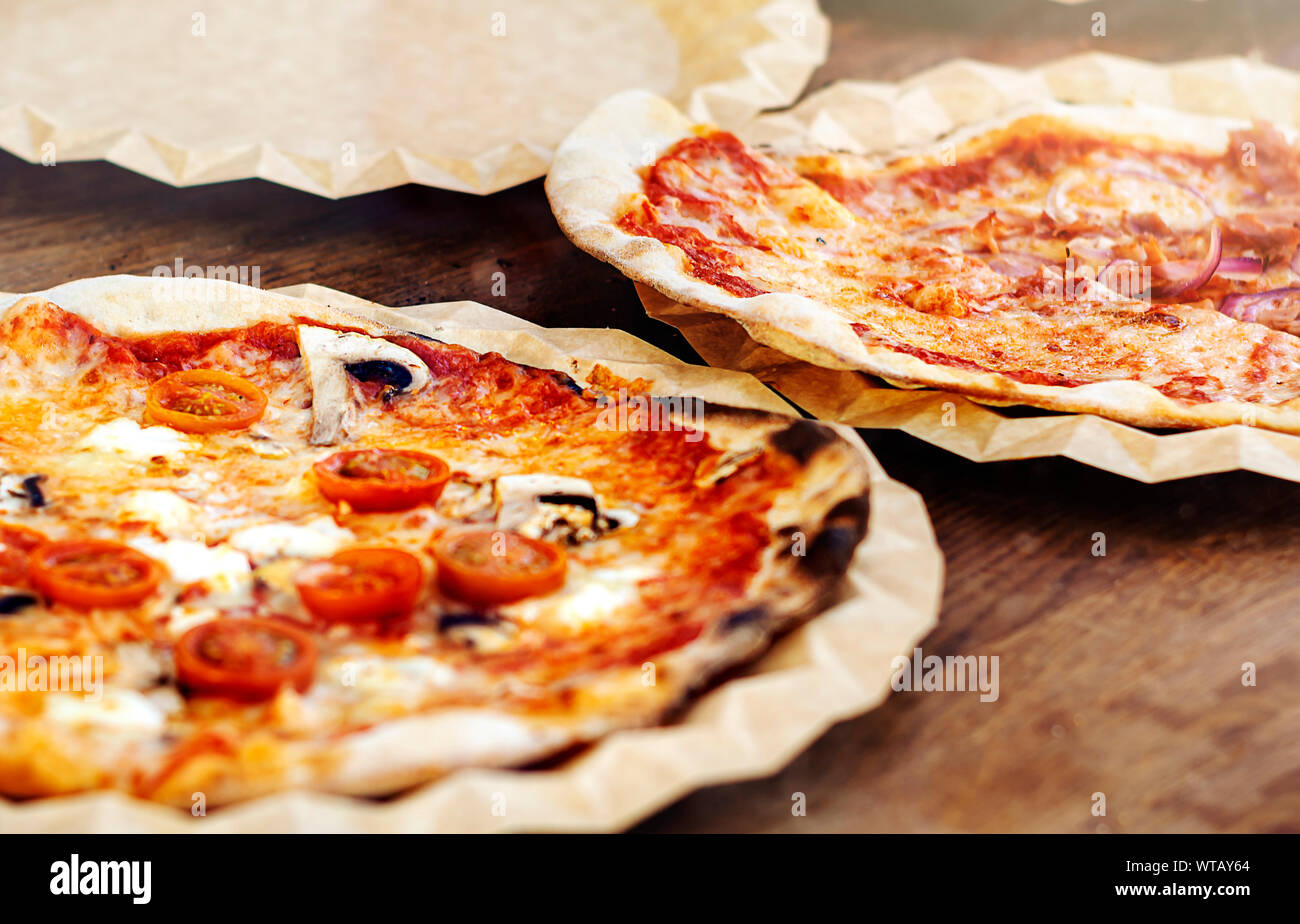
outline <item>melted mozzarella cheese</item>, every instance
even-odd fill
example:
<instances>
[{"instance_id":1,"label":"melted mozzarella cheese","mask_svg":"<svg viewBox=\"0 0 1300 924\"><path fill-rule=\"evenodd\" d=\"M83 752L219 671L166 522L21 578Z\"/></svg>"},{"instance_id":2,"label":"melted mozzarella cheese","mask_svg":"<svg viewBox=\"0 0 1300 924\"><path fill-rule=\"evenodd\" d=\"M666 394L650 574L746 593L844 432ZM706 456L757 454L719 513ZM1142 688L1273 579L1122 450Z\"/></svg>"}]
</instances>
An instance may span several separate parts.
<instances>
[{"instance_id":1,"label":"melted mozzarella cheese","mask_svg":"<svg viewBox=\"0 0 1300 924\"><path fill-rule=\"evenodd\" d=\"M171 456L193 449L195 444L188 436L176 430L161 426L140 427L135 421L126 418L118 419L96 426L77 443L78 449L107 454L115 454L142 461L159 456Z\"/></svg>"},{"instance_id":2,"label":"melted mozzarella cheese","mask_svg":"<svg viewBox=\"0 0 1300 924\"><path fill-rule=\"evenodd\" d=\"M84 694L62 693L49 693L43 717L49 721L71 725L100 727L118 732L130 732L149 733L161 730L166 722L166 716L159 704L140 692L122 688L111 688L103 691L99 699L87 699Z\"/></svg>"},{"instance_id":3,"label":"melted mozzarella cheese","mask_svg":"<svg viewBox=\"0 0 1300 924\"><path fill-rule=\"evenodd\" d=\"M120 501L118 509L118 519L124 521L140 521L150 523L166 536L175 537L192 535L196 528L196 518L199 511L198 506L170 491L164 490L138 490L128 494Z\"/></svg>"},{"instance_id":4,"label":"melted mozzarella cheese","mask_svg":"<svg viewBox=\"0 0 1300 924\"><path fill-rule=\"evenodd\" d=\"M351 687L363 693L398 696L422 694L432 689L445 688L454 684L457 675L453 668L430 657L415 657L397 658L368 655L341 656L326 669L333 681L345 688Z\"/></svg>"},{"instance_id":5,"label":"melted mozzarella cheese","mask_svg":"<svg viewBox=\"0 0 1300 924\"><path fill-rule=\"evenodd\" d=\"M310 715L343 707L353 710L354 716L377 720L415 708L458 684L459 675L452 667L429 656L409 657L389 657L354 652L338 655L319 667L316 681L302 700Z\"/></svg>"},{"instance_id":6,"label":"melted mozzarella cheese","mask_svg":"<svg viewBox=\"0 0 1300 924\"><path fill-rule=\"evenodd\" d=\"M282 557L313 558L329 556L356 538L351 531L337 526L330 517L321 516L300 525L281 523L266 523L237 530L229 537L228 544L245 552L258 563Z\"/></svg>"},{"instance_id":7,"label":"melted mozzarella cheese","mask_svg":"<svg viewBox=\"0 0 1300 924\"><path fill-rule=\"evenodd\" d=\"M173 638L178 638L197 626L215 619L219 618L220 614L216 609L210 606L193 607L189 606L176 606L168 613L167 630Z\"/></svg>"},{"instance_id":8,"label":"melted mozzarella cheese","mask_svg":"<svg viewBox=\"0 0 1300 924\"><path fill-rule=\"evenodd\" d=\"M655 569L645 566L632 566L621 568L592 568L581 574L572 573L564 588L556 593L504 607L502 611L528 624L549 617L571 629L577 630L606 621L620 610L635 604L639 598L637 583L656 574Z\"/></svg>"},{"instance_id":9,"label":"melted mozzarella cheese","mask_svg":"<svg viewBox=\"0 0 1300 924\"><path fill-rule=\"evenodd\" d=\"M252 568L248 558L238 550L225 545L209 546L199 541L178 539L161 542L146 537L130 540L130 545L165 565L174 580L183 585L205 580L216 593L231 594L246 589L251 583Z\"/></svg>"}]
</instances>

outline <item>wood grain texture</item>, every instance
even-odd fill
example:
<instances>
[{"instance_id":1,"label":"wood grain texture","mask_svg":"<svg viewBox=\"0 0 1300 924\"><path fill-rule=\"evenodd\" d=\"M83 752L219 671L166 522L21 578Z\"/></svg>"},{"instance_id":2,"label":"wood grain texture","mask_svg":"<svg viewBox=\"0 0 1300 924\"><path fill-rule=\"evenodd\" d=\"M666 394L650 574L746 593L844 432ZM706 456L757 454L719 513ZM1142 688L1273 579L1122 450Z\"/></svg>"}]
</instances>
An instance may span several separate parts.
<instances>
[{"instance_id":1,"label":"wood grain texture","mask_svg":"<svg viewBox=\"0 0 1300 924\"><path fill-rule=\"evenodd\" d=\"M1300 583L1293 560L1300 552L1300 486L1240 472L1150 487L1055 459L978 466L895 432L867 432L867 440L892 475L923 492L949 565L941 628L923 643L926 655L998 655L1000 697L985 704L973 693L898 693L876 712L834 728L783 772L763 781L708 788L642 824L644 831L1300 831ZM629 281L570 245L556 229L538 182L484 199L412 186L334 202L254 180L178 191L105 164L30 165L0 154L0 290L24 291L109 272L148 273L157 265L257 265L265 287L313 281L393 306L471 298L549 326L620 326L686 359L698 359L675 330L646 318ZM959 55L1026 67L1089 48L1164 60L1249 52L1275 64L1300 68L1300 16L1291 0L1158 0L1061 6L1048 0L823 2L834 21L831 60L814 76L813 89L843 77L893 80ZM1091 14L1107 12L1107 37L1090 36ZM1256 664L1257 686L1242 686L1242 663ZM1107 816L1090 814L1096 792L1106 794ZM806 815L791 813L798 793L806 798ZM1093 555L1099 532L1105 536L1106 556Z\"/></svg>"}]
</instances>

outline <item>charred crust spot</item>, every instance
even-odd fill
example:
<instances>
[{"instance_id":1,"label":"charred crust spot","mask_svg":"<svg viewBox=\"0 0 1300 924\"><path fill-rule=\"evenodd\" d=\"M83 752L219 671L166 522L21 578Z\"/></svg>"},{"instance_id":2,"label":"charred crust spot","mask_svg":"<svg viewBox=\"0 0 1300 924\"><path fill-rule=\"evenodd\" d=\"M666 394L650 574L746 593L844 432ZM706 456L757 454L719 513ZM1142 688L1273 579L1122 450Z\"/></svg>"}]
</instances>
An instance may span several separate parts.
<instances>
[{"instance_id":1,"label":"charred crust spot","mask_svg":"<svg viewBox=\"0 0 1300 924\"><path fill-rule=\"evenodd\" d=\"M562 373L552 372L552 377L555 382L573 393L580 396L585 393L583 388L571 377Z\"/></svg>"},{"instance_id":2,"label":"charred crust spot","mask_svg":"<svg viewBox=\"0 0 1300 924\"><path fill-rule=\"evenodd\" d=\"M768 612L766 607L762 605L757 605L729 614L721 624L721 630L725 632L733 631L742 627L750 625L760 625L768 619Z\"/></svg>"},{"instance_id":3,"label":"charred crust spot","mask_svg":"<svg viewBox=\"0 0 1300 924\"><path fill-rule=\"evenodd\" d=\"M1141 314L1132 316L1130 323L1137 325L1159 325L1175 331L1181 329L1185 323L1183 319L1177 316L1160 311L1156 309L1151 309Z\"/></svg>"},{"instance_id":4,"label":"charred crust spot","mask_svg":"<svg viewBox=\"0 0 1300 924\"><path fill-rule=\"evenodd\" d=\"M361 382L382 384L400 391L410 386L412 379L412 373L399 363L385 360L369 360L346 365L346 371Z\"/></svg>"},{"instance_id":5,"label":"charred crust spot","mask_svg":"<svg viewBox=\"0 0 1300 924\"><path fill-rule=\"evenodd\" d=\"M833 577L843 574L846 570L857 546L863 535L861 529L846 525L833 525L825 528L814 538L802 560L803 567L812 574L819 577Z\"/></svg>"},{"instance_id":6,"label":"charred crust spot","mask_svg":"<svg viewBox=\"0 0 1300 924\"><path fill-rule=\"evenodd\" d=\"M868 495L862 494L841 500L831 508L824 519L821 532L811 541L802 562L803 567L815 576L832 577L841 574L846 570L858 544L866 533L870 507Z\"/></svg>"},{"instance_id":7,"label":"charred crust spot","mask_svg":"<svg viewBox=\"0 0 1300 924\"><path fill-rule=\"evenodd\" d=\"M869 496L864 494L843 499L835 505L828 513L825 519L826 524L851 525L864 533L870 510Z\"/></svg>"},{"instance_id":8,"label":"charred crust spot","mask_svg":"<svg viewBox=\"0 0 1300 924\"><path fill-rule=\"evenodd\" d=\"M771 444L777 449L792 457L801 465L806 464L821 449L835 440L835 434L830 428L811 420L801 419L794 422L788 427L773 434L770 438Z\"/></svg>"}]
</instances>

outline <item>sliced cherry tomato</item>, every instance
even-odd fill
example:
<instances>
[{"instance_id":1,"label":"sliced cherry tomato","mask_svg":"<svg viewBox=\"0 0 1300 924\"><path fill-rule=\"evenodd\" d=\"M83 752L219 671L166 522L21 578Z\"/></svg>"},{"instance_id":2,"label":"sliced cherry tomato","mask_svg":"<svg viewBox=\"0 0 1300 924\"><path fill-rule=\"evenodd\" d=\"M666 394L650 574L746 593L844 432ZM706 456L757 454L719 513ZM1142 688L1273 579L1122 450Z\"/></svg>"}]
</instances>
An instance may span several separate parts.
<instances>
[{"instance_id":1,"label":"sliced cherry tomato","mask_svg":"<svg viewBox=\"0 0 1300 924\"><path fill-rule=\"evenodd\" d=\"M563 586L567 562L565 550L554 544L525 537L516 533L487 529L475 529L447 534L436 541L432 549L438 568L438 584L445 593L471 603L486 605L497 604L548 593Z\"/></svg>"},{"instance_id":2,"label":"sliced cherry tomato","mask_svg":"<svg viewBox=\"0 0 1300 924\"><path fill-rule=\"evenodd\" d=\"M142 553L121 543L97 540L73 540L48 543L38 547L28 557L28 570L31 581L45 596L57 602L85 608L104 608L127 607L137 604L154 592L165 573L160 564Z\"/></svg>"},{"instance_id":3,"label":"sliced cherry tomato","mask_svg":"<svg viewBox=\"0 0 1300 924\"><path fill-rule=\"evenodd\" d=\"M216 370L195 369L172 373L153 383L147 391L147 414L153 421L182 431L196 433L244 429L261 419L267 406L267 396L257 385L241 377Z\"/></svg>"},{"instance_id":4,"label":"sliced cherry tomato","mask_svg":"<svg viewBox=\"0 0 1300 924\"><path fill-rule=\"evenodd\" d=\"M340 452L316 463L313 468L321 494L333 502L347 502L353 509L364 512L405 510L421 504L435 503L450 477L450 469L444 461L433 455L407 450L368 449Z\"/></svg>"},{"instance_id":5,"label":"sliced cherry tomato","mask_svg":"<svg viewBox=\"0 0 1300 924\"><path fill-rule=\"evenodd\" d=\"M423 573L419 560L409 553L397 549L381 548L347 549L330 557L305 565L296 575L295 582L304 605L315 617L328 622L359 622L389 619L406 615L413 609L423 582Z\"/></svg>"},{"instance_id":6,"label":"sliced cherry tomato","mask_svg":"<svg viewBox=\"0 0 1300 924\"><path fill-rule=\"evenodd\" d=\"M235 619L217 619L198 625L182 635L175 645L174 653L178 684L192 695L222 696L233 699L252 702L271 698L286 684L303 693L312 682L318 650L315 641L304 631L280 622L262 619Z\"/></svg>"},{"instance_id":7,"label":"sliced cherry tomato","mask_svg":"<svg viewBox=\"0 0 1300 924\"><path fill-rule=\"evenodd\" d=\"M26 584L28 579L28 562L31 552L48 541L47 537L35 530L16 524L0 523L0 586L21 586Z\"/></svg>"}]
</instances>

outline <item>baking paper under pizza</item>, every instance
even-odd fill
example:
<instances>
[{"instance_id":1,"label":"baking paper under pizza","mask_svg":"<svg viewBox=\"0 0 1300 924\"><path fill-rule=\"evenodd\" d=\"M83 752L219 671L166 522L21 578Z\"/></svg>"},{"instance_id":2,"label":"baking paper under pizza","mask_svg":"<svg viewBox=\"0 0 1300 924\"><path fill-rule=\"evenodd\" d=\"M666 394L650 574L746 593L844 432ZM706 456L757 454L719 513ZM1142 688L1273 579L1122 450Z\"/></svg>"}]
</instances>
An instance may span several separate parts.
<instances>
[{"instance_id":1,"label":"baking paper under pizza","mask_svg":"<svg viewBox=\"0 0 1300 924\"><path fill-rule=\"evenodd\" d=\"M111 787L160 801L216 803L293 786L344 792L388 792L459 767L516 765L621 728L654 722L717 670L757 652L772 633L824 604L865 530L868 476L859 454L830 427L775 415L648 397L638 383L596 373L587 384L337 311L234 286L201 286L193 300L157 297L159 281L120 277L65 287L76 312L42 296L18 299L0 314L0 480L0 791L22 797Z\"/></svg>"},{"instance_id":2,"label":"baking paper under pizza","mask_svg":"<svg viewBox=\"0 0 1300 924\"><path fill-rule=\"evenodd\" d=\"M1300 160L1289 136L1274 128L1144 107L1037 106L961 132L923 150L878 159L806 149L756 150L727 133L691 124L670 107L647 94L623 94L605 103L563 146L547 185L559 221L575 242L679 302L728 314L760 341L818 365L869 372L897 384L943 388L992 403L1025 403L1058 410L1087 411L1146 426L1201 427L1242 423L1300 432L1300 342L1294 335L1300 207Z\"/></svg>"}]
</instances>

